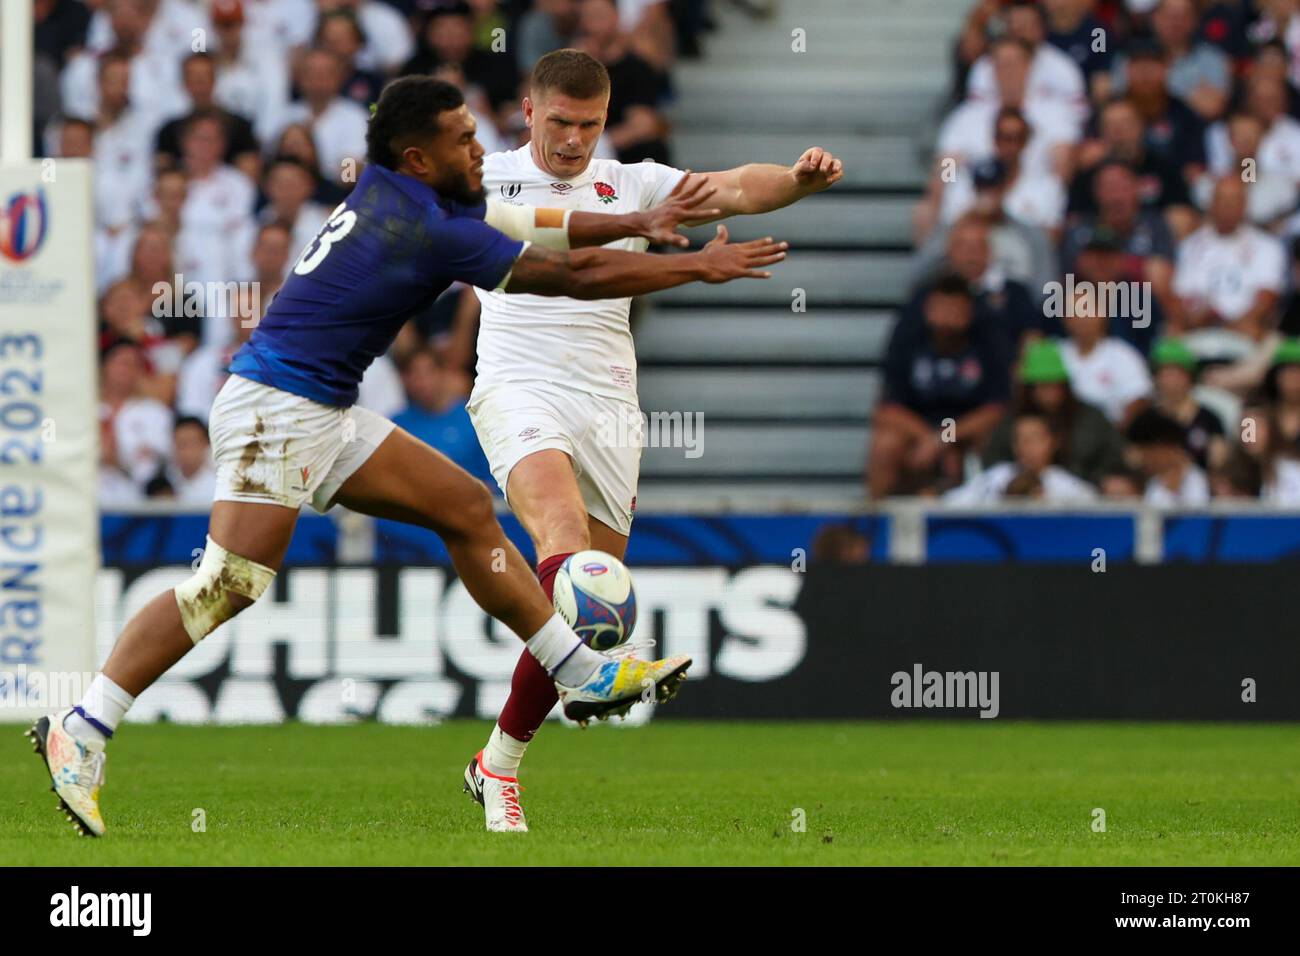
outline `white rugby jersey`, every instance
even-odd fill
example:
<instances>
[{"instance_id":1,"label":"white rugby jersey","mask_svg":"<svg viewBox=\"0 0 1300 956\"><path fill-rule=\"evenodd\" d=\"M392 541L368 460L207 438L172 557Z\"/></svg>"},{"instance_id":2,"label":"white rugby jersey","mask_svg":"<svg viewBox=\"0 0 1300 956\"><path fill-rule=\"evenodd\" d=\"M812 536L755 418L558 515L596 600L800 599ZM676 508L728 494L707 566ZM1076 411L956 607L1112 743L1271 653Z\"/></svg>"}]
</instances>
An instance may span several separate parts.
<instances>
[{"instance_id":1,"label":"white rugby jersey","mask_svg":"<svg viewBox=\"0 0 1300 956\"><path fill-rule=\"evenodd\" d=\"M548 381L596 394L636 402L636 359L629 324L630 298L590 301L526 294L513 294L475 289L482 305L479 334L476 390L509 381ZM489 198L508 203L600 213L625 213L645 210L663 202L684 175L684 171L651 162L623 164L615 160L594 158L583 174L560 180L536 166L527 144L513 151L493 153L484 159L484 187ZM634 238L610 243L608 248L640 252L648 248L646 239Z\"/></svg>"}]
</instances>

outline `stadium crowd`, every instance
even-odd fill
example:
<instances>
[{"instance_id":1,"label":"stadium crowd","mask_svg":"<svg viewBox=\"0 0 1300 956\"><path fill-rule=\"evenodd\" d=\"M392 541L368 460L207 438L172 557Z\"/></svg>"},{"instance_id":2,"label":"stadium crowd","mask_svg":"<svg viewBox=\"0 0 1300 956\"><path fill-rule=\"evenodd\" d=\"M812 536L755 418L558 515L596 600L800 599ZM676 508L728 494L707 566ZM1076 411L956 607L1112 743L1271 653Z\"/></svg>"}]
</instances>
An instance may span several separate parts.
<instances>
[{"instance_id":1,"label":"stadium crowd","mask_svg":"<svg viewBox=\"0 0 1300 956\"><path fill-rule=\"evenodd\" d=\"M969 11L953 49L955 83L950 108L939 127L930 184L915 211L915 285L887 347L884 393L874 421L867 473L869 495L925 494L968 505L1021 497L1075 503L1103 498L1141 499L1158 506L1201 505L1214 498L1255 498L1294 508L1300 497L1300 1L1283 0L978 0Z\"/></svg>"},{"instance_id":2,"label":"stadium crowd","mask_svg":"<svg viewBox=\"0 0 1300 956\"><path fill-rule=\"evenodd\" d=\"M145 0L36 0L36 151L43 156L94 159L95 249L100 338L101 507L123 507L154 497L208 505L214 484L205 420L234 350L248 337L294 261L362 172L369 109L387 79L408 74L434 74L463 88L487 152L514 148L528 139L521 108L524 80L541 54L571 45L603 61L613 78L609 120L596 154L626 161L672 161L666 106L673 97L672 70L676 58L699 56L701 34L710 27L705 0ZM374 363L362 384L360 404L388 416L485 480L490 476L465 408L473 373L479 303L468 287L456 286L407 326L393 351Z\"/></svg>"}]
</instances>

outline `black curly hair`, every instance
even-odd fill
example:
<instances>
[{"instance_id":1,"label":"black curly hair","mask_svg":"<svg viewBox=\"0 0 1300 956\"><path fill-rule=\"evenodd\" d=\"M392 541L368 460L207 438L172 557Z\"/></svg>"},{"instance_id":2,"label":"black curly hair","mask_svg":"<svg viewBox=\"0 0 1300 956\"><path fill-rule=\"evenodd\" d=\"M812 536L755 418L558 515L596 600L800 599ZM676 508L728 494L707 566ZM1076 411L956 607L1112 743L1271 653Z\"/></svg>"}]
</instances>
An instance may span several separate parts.
<instances>
[{"instance_id":1,"label":"black curly hair","mask_svg":"<svg viewBox=\"0 0 1300 956\"><path fill-rule=\"evenodd\" d=\"M465 102L462 93L456 86L429 76L406 76L389 82L383 89L377 103L373 105L367 131L367 161L394 171L401 164L401 151L414 140L437 135L440 116L443 112L459 108Z\"/></svg>"}]
</instances>

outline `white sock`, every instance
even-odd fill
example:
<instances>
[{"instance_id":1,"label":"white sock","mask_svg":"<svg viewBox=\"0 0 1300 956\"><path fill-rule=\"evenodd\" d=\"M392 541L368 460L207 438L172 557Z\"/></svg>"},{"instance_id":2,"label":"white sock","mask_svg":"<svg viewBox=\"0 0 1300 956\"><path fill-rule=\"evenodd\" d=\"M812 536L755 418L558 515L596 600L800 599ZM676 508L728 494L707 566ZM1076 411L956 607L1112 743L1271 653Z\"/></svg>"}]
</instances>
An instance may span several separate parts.
<instances>
[{"instance_id":1,"label":"white sock","mask_svg":"<svg viewBox=\"0 0 1300 956\"><path fill-rule=\"evenodd\" d=\"M77 708L64 721L65 729L83 743L105 744L136 699L102 673L95 677Z\"/></svg>"},{"instance_id":2,"label":"white sock","mask_svg":"<svg viewBox=\"0 0 1300 956\"><path fill-rule=\"evenodd\" d=\"M518 740L505 733L498 724L494 728L484 749L484 762L489 771L499 776L517 777L520 763L528 746L527 742Z\"/></svg>"},{"instance_id":3,"label":"white sock","mask_svg":"<svg viewBox=\"0 0 1300 956\"><path fill-rule=\"evenodd\" d=\"M525 643L529 651L555 681L570 687L581 685L608 659L583 643L557 613L551 617L541 629Z\"/></svg>"}]
</instances>

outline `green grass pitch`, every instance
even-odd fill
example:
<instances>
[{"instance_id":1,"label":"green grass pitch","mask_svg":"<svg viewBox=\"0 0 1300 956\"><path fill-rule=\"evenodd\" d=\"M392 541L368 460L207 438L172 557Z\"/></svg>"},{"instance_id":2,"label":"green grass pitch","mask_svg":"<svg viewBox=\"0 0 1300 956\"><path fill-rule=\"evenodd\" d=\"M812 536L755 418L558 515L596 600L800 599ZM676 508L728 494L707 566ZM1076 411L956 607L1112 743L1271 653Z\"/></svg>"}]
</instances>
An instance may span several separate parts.
<instances>
[{"instance_id":1,"label":"green grass pitch","mask_svg":"<svg viewBox=\"0 0 1300 956\"><path fill-rule=\"evenodd\" d=\"M466 720L418 729L375 725L248 727L127 726L111 746L103 802L109 833L102 841L79 837L58 812L40 760L29 752L18 725L0 725L0 865L41 865L769 865L1300 865L1300 735L1289 725L1063 723L971 722L779 723L656 722L641 728L544 729L531 748L521 777L531 834L486 834L480 809L461 790L461 771L491 726ZM1093 832L1094 808L1105 810L1106 832ZM192 832L193 813L202 808L207 832Z\"/></svg>"}]
</instances>

